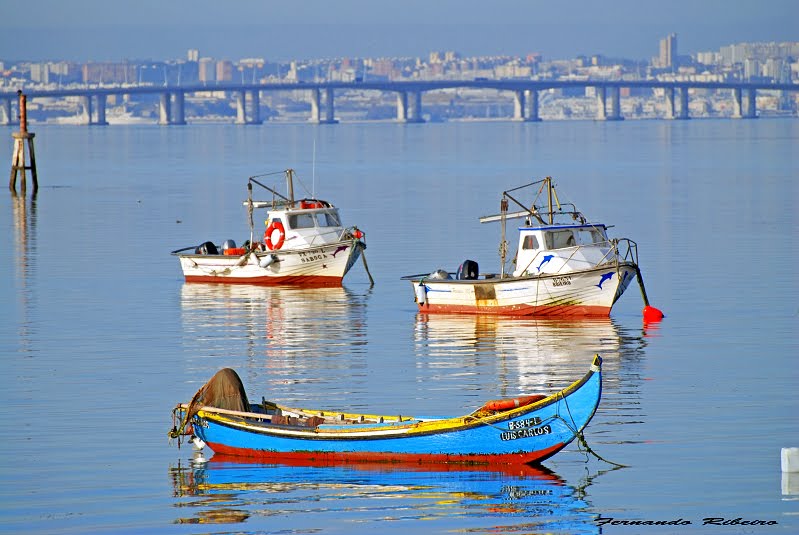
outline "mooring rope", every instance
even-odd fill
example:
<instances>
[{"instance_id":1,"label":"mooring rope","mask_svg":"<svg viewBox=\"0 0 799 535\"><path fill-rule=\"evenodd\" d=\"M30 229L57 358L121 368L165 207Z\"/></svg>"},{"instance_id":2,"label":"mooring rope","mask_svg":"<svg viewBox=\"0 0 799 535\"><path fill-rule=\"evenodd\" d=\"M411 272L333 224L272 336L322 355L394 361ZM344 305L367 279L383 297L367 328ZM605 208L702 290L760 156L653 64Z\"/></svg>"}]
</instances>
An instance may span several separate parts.
<instances>
[{"instance_id":1,"label":"mooring rope","mask_svg":"<svg viewBox=\"0 0 799 535\"><path fill-rule=\"evenodd\" d=\"M599 460L617 467L626 467L628 466L608 460L596 453L589 445L582 430L578 430L575 424L566 398L560 392L558 395L565 405L570 418L573 420L571 424L558 413L555 414L543 420L540 424L544 424L556 420L561 420L566 426L575 436L578 440L578 444L588 452ZM476 416L472 413L463 418L465 419L472 419L482 424L504 432L506 429L487 421L485 416L480 417Z\"/></svg>"}]
</instances>

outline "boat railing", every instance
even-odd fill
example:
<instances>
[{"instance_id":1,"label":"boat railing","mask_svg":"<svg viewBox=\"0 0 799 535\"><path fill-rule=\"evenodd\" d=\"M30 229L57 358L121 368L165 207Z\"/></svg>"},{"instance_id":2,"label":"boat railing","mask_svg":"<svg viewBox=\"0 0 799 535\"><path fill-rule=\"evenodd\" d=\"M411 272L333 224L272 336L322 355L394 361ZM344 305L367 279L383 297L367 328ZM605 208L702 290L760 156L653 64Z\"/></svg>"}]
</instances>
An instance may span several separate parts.
<instances>
[{"instance_id":1,"label":"boat railing","mask_svg":"<svg viewBox=\"0 0 799 535\"><path fill-rule=\"evenodd\" d=\"M617 257L622 261L632 262L638 266L638 248L636 242L628 238L612 239L611 241L611 245Z\"/></svg>"},{"instance_id":2,"label":"boat railing","mask_svg":"<svg viewBox=\"0 0 799 535\"><path fill-rule=\"evenodd\" d=\"M599 261L592 262L594 266L598 266L609 263L616 263L622 261L629 261L638 264L638 259L637 244L633 241L627 238L613 239L606 241L557 249L557 251L569 251L568 257L562 257L563 263L555 273L560 273L563 269L568 267L570 262L578 252L589 248L594 249L598 247L605 248L608 250ZM553 250L543 250L536 253L532 260L526 265L522 273L528 272L530 267L543 262L548 254L552 254Z\"/></svg>"}]
</instances>

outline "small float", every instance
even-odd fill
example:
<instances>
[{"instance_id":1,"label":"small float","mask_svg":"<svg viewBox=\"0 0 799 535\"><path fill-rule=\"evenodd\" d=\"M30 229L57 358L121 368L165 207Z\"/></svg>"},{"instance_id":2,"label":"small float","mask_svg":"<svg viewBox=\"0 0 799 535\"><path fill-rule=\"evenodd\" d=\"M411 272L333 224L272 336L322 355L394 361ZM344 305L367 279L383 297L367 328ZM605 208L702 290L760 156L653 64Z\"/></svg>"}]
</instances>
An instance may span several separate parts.
<instances>
[{"instance_id":1,"label":"small float","mask_svg":"<svg viewBox=\"0 0 799 535\"><path fill-rule=\"evenodd\" d=\"M465 260L454 273L442 269L402 278L410 281L419 310L425 313L461 313L556 317L606 317L632 281L637 278L645 305L644 321L657 321L663 317L662 312L649 304L638 262L638 248L635 242L626 238L609 238L606 224L590 221L572 204L560 203L551 176L541 180L502 192L499 214L480 218L480 223L501 222L500 256L502 270L498 273L480 273L478 263L472 260ZM523 222L518 228L517 252L512 259L514 267L506 271L507 244L506 237L506 221L522 218ZM518 192L527 188L537 192L529 205L517 200Z\"/></svg>"},{"instance_id":2,"label":"small float","mask_svg":"<svg viewBox=\"0 0 799 535\"><path fill-rule=\"evenodd\" d=\"M601 397L601 357L596 354L587 373L580 379L556 392L489 401L469 414L455 417L429 417L352 413L338 410L293 408L262 399L261 403L250 403L239 376L230 368L221 369L195 395L189 404L178 404L173 411L173 426L169 436L180 440L188 436L195 445L207 446L216 454L284 462L305 459L330 462L449 463L485 465L538 463L554 455L580 436L595 413Z\"/></svg>"},{"instance_id":3,"label":"small float","mask_svg":"<svg viewBox=\"0 0 799 535\"><path fill-rule=\"evenodd\" d=\"M360 255L369 274L363 251L366 247L365 234L356 227L343 227L338 209L328 201L312 198L294 199L294 171L290 169L278 174L285 173L287 194L283 194L256 179L277 174L273 173L248 178L248 198L244 203L248 213L250 230L249 239L239 247L234 240L229 239L220 244L208 241L196 246L185 247L172 252L179 260L186 282L236 283L270 285L339 286ZM254 231L254 214L256 209L266 209L263 235ZM272 194L272 199L267 201L253 201L253 185L261 186Z\"/></svg>"}]
</instances>

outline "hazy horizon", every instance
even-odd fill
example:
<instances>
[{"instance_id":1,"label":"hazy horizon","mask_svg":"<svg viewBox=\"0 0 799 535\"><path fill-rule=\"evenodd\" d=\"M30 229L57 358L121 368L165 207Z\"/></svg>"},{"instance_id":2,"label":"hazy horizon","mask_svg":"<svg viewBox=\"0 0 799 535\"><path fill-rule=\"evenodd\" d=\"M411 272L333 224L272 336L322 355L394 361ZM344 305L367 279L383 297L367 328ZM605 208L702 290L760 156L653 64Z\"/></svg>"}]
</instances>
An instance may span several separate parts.
<instances>
[{"instance_id":1,"label":"hazy horizon","mask_svg":"<svg viewBox=\"0 0 799 535\"><path fill-rule=\"evenodd\" d=\"M35 3L36 14L25 18L10 0L0 0L4 13L15 13L0 20L0 58L7 60L52 61L108 61L185 58L187 49L199 49L201 56L232 60L259 56L269 61L302 60L344 57L425 57L433 50L451 50L469 56L542 54L545 59L566 59L581 55L601 54L608 57L647 60L658 55L659 40L671 33L678 34L678 54L706 51L741 42L799 41L799 3L795 0L744 1L732 3L720 0L671 0L663 3L617 0L604 5L588 0L544 1L499 0L491 3L472 0L408 0L394 5L365 0L309 1L288 5L246 0L223 3L207 0L164 2L150 0L107 2L95 0L56 1L44 0Z\"/></svg>"}]
</instances>

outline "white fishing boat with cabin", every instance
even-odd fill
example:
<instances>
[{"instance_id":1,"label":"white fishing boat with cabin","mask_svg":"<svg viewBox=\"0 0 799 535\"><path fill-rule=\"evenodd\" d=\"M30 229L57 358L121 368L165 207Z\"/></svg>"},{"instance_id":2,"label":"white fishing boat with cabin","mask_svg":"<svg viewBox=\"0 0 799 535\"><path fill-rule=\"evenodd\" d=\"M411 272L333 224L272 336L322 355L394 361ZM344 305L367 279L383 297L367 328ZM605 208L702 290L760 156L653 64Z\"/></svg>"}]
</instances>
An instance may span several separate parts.
<instances>
[{"instance_id":1,"label":"white fishing boat with cabin","mask_svg":"<svg viewBox=\"0 0 799 535\"><path fill-rule=\"evenodd\" d=\"M644 318L650 321L662 318L662 312L649 305L638 263L637 243L627 238L609 238L606 224L589 221L573 204L560 204L551 176L541 180L502 192L500 214L479 218L482 223L499 221L501 225L500 257L502 270L498 273L480 273L477 261L465 260L454 274L441 269L428 273L403 277L411 283L419 310L426 313L434 312L559 317L606 317L633 279L637 279L645 303ZM518 229L518 246L512 271L506 273L506 221L521 218L523 223ZM538 188L532 204L525 204L516 199L517 192L526 188ZM509 212L510 201L520 209Z\"/></svg>"},{"instance_id":2,"label":"white fishing boat with cabin","mask_svg":"<svg viewBox=\"0 0 799 535\"><path fill-rule=\"evenodd\" d=\"M252 176L248 180L248 198L244 203L249 216L250 236L241 247L229 238L220 245L207 241L198 246L188 247L171 252L179 258L186 282L257 284L266 285L340 286L344 277L360 256L369 275L364 252L366 247L365 234L355 226L346 227L342 225L338 208L327 201L314 198L294 199L294 171L289 169L283 172ZM287 190L285 195L257 180L261 177L285 173ZM266 209L265 225L262 237L254 231L254 210ZM252 195L253 185L257 185L272 193L272 200L254 201Z\"/></svg>"}]
</instances>

